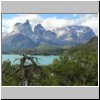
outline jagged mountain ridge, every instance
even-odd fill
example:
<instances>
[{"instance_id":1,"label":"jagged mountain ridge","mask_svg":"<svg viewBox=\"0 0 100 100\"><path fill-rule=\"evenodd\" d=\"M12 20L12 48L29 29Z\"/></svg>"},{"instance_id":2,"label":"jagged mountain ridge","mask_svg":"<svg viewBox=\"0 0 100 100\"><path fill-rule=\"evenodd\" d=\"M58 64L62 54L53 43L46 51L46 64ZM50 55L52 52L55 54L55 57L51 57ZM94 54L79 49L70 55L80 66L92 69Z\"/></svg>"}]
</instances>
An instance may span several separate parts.
<instances>
[{"instance_id":1,"label":"jagged mountain ridge","mask_svg":"<svg viewBox=\"0 0 100 100\"><path fill-rule=\"evenodd\" d=\"M40 45L55 45L57 46L70 45L68 46L80 44L88 42L91 38L95 37L95 34L92 29L86 26L82 26L76 25L68 26L54 30L53 31L47 30L40 24L36 25L34 29L34 31L32 31L32 28L29 22L29 20L25 20L27 21L24 23L16 23L14 26L14 28L12 32L4 36L3 35L2 42L2 49L5 50L12 50L21 49L32 48L36 47Z\"/></svg>"}]
</instances>

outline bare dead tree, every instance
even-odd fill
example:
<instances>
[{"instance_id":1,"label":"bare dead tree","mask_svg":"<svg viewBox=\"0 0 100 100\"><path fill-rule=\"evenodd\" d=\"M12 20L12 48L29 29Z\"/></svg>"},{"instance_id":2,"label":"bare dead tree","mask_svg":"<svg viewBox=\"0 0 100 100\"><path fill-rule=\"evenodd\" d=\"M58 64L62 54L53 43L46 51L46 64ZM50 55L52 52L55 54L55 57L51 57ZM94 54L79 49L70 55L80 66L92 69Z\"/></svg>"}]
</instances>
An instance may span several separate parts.
<instances>
[{"instance_id":1,"label":"bare dead tree","mask_svg":"<svg viewBox=\"0 0 100 100\"><path fill-rule=\"evenodd\" d=\"M32 78L34 72L36 72L37 73L42 71L41 67L38 65L38 58L36 57L28 56L24 54L23 54L21 58L17 59L15 59L15 61L18 60L20 61L20 63L14 71L9 75L8 74L8 78L12 76L10 75L12 75L17 72L20 72L21 76L21 81L20 85L24 86L27 85L31 85L32 80L33 76ZM27 66L26 62L27 60L31 62L31 65L30 62Z\"/></svg>"}]
</instances>

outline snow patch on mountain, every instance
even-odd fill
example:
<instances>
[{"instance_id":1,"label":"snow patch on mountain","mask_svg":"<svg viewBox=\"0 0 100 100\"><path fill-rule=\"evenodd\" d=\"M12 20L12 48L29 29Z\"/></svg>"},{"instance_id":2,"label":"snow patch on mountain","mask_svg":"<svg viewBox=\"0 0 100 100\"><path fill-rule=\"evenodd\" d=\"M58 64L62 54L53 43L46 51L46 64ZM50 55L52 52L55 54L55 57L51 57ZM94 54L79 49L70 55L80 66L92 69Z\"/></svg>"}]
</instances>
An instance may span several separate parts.
<instances>
[{"instance_id":1,"label":"snow patch on mountain","mask_svg":"<svg viewBox=\"0 0 100 100\"><path fill-rule=\"evenodd\" d=\"M88 41L92 38L95 37L95 34L91 28L86 26L78 25L73 25L60 28L54 29L53 31L49 30L46 30L41 24L37 24L34 28L34 31L33 31L31 26L29 22L29 20L25 20L27 21L24 23L17 23L15 24L11 33L3 33L2 36L5 49L8 44L12 43L12 47L13 46L17 44L17 48L19 48L18 45L19 47L19 42L17 40L20 38L21 43L25 45L26 48L29 44L30 43L32 47L41 45L42 44L55 45L60 46L74 44L72 45L76 45L80 43L84 43ZM11 39L10 41L6 42L6 40L7 38ZM22 42L27 42L27 45L26 45ZM16 44L13 44L13 40L14 41L14 43ZM22 39L25 39L25 41L23 40ZM33 42L34 46L32 44ZM14 39L16 40L15 42ZM10 45L9 47L11 47ZM20 37L21 35L21 38ZM16 50L16 47L15 48Z\"/></svg>"}]
</instances>

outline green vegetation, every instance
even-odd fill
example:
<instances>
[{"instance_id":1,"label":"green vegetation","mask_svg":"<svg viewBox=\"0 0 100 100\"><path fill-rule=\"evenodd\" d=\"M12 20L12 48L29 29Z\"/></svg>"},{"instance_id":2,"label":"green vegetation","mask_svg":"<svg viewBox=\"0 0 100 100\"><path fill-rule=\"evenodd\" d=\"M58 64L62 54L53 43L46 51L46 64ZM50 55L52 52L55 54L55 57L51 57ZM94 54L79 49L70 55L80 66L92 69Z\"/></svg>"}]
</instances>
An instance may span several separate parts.
<instances>
[{"instance_id":1,"label":"green vegetation","mask_svg":"<svg viewBox=\"0 0 100 100\"><path fill-rule=\"evenodd\" d=\"M47 45L41 45L35 48L25 49L13 51L4 51L1 53L8 54L25 54L38 55L59 55L63 53L64 51L68 50L69 47L65 46L61 46L63 47L59 46Z\"/></svg>"},{"instance_id":2,"label":"green vegetation","mask_svg":"<svg viewBox=\"0 0 100 100\"><path fill-rule=\"evenodd\" d=\"M37 86L97 86L98 84L98 45L97 38L98 37L94 38L87 43L82 45L73 47L68 50L61 55L60 54L59 59L55 59L52 64L51 64L47 66L39 66L40 70L39 71L37 67L36 70L33 70L35 66L39 65L35 63L37 65L30 64L28 68L29 68L28 77L29 80L27 81L28 83L28 85ZM22 81L22 74L21 70L16 71L17 69L20 65L12 65L10 61L6 61L2 63L2 85L5 86L12 86L10 85L16 86L20 86ZM14 72L15 71L17 72Z\"/></svg>"}]
</instances>

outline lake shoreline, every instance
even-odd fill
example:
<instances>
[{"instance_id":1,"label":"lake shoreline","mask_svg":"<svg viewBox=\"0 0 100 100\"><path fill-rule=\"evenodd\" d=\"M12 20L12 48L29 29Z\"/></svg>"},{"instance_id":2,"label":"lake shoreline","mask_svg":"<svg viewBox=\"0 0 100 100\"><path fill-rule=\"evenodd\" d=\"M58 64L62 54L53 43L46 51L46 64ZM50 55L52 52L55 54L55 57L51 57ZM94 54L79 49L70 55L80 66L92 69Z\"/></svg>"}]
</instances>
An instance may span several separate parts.
<instances>
[{"instance_id":1,"label":"lake shoreline","mask_svg":"<svg viewBox=\"0 0 100 100\"><path fill-rule=\"evenodd\" d=\"M2 53L3 56L4 54L11 55L21 55L25 54L26 55L30 55L35 56L33 55L38 56L60 56L62 54L43 54L45 55L41 54L28 54L22 53L24 54L20 53Z\"/></svg>"}]
</instances>

